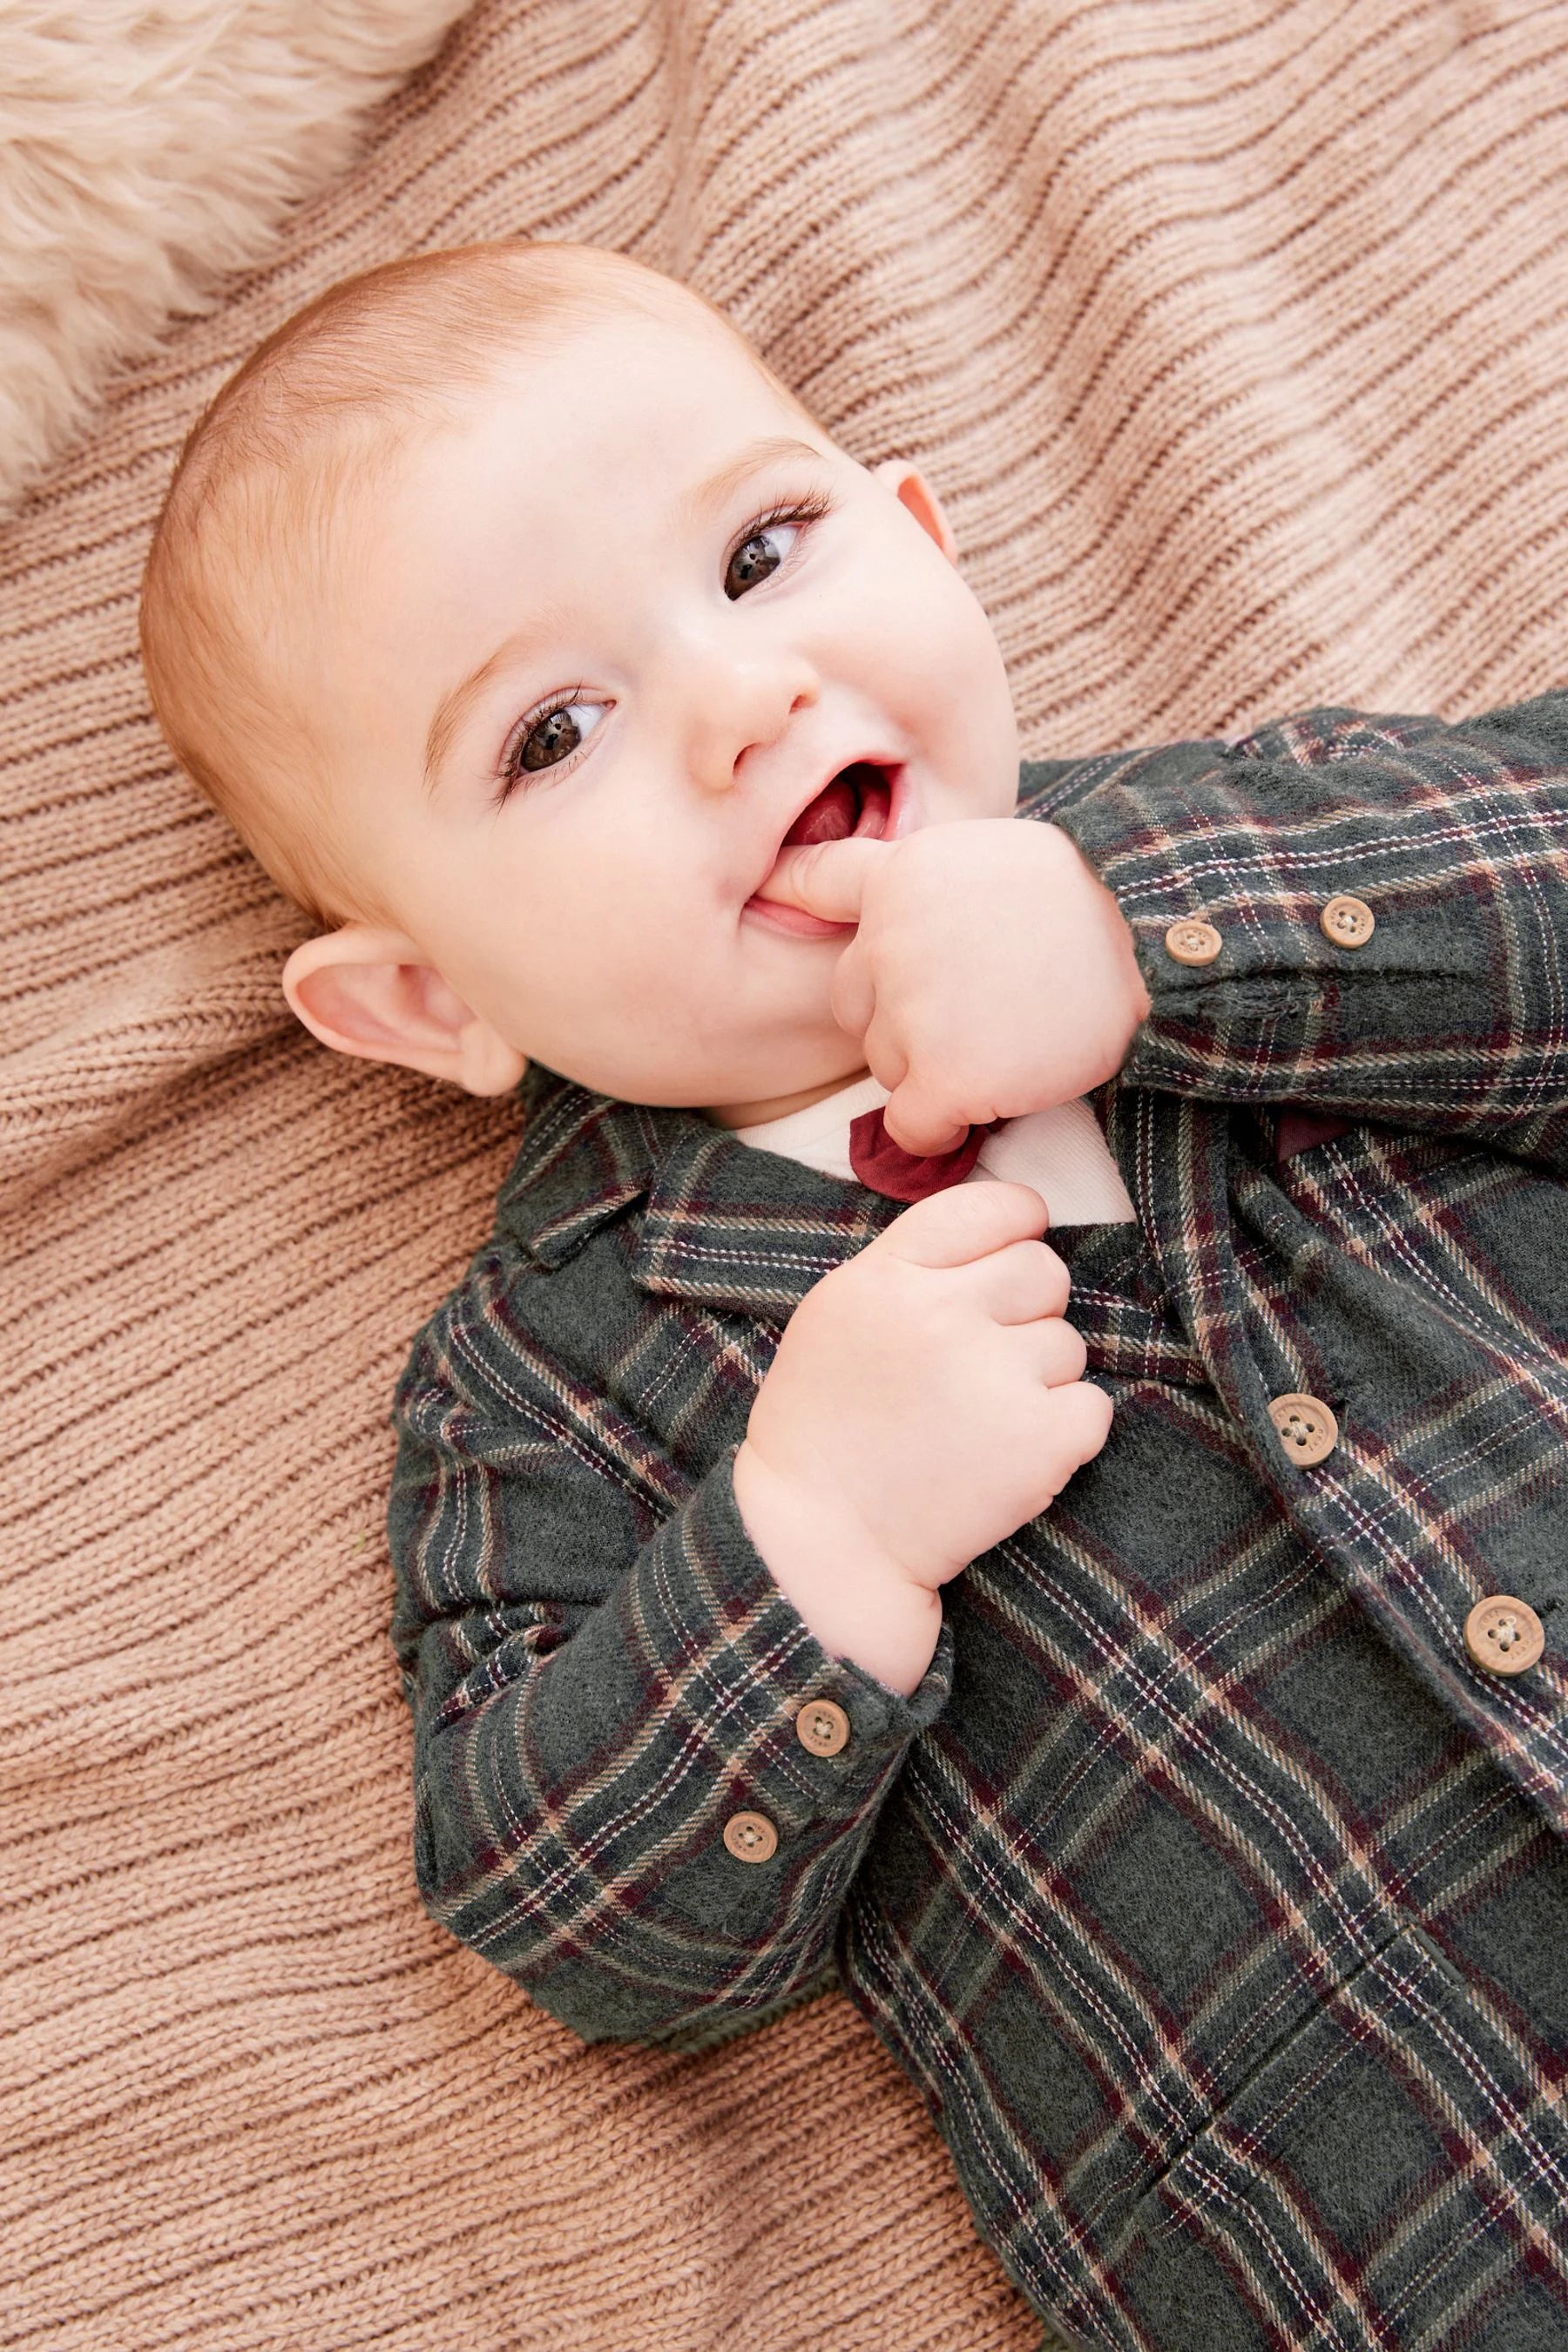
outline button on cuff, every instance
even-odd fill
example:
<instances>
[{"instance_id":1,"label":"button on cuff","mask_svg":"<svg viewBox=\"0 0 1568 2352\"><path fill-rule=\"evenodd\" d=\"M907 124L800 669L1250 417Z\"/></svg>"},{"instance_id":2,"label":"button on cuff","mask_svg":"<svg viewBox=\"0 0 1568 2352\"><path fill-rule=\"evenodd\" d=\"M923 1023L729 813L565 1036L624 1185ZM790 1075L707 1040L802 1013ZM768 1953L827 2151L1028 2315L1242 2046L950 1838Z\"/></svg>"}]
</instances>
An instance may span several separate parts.
<instances>
[{"instance_id":1,"label":"button on cuff","mask_svg":"<svg viewBox=\"0 0 1568 2352\"><path fill-rule=\"evenodd\" d=\"M766 1862L777 1852L778 1835L774 1825L763 1815L754 1811L740 1811L725 1822L722 1832L723 1843L729 1853L739 1862L752 1864Z\"/></svg>"},{"instance_id":2,"label":"button on cuff","mask_svg":"<svg viewBox=\"0 0 1568 2352\"><path fill-rule=\"evenodd\" d=\"M1530 1605L1512 1596L1501 1593L1482 1599L1469 1612L1463 1629L1466 1646L1474 1663L1488 1674L1507 1676L1521 1674L1538 1662L1544 1651L1544 1630L1541 1619Z\"/></svg>"},{"instance_id":3,"label":"button on cuff","mask_svg":"<svg viewBox=\"0 0 1568 2352\"><path fill-rule=\"evenodd\" d=\"M800 1707L795 1717L795 1732L800 1744L814 1755L826 1757L839 1753L847 1744L851 1733L847 1713L835 1702L821 1698L808 1698Z\"/></svg>"},{"instance_id":4,"label":"button on cuff","mask_svg":"<svg viewBox=\"0 0 1568 2352\"><path fill-rule=\"evenodd\" d=\"M1330 899L1321 909L1319 919L1322 934L1335 945L1350 949L1359 949L1370 940L1375 929L1375 918L1370 907L1361 898L1346 894L1338 894Z\"/></svg>"}]
</instances>

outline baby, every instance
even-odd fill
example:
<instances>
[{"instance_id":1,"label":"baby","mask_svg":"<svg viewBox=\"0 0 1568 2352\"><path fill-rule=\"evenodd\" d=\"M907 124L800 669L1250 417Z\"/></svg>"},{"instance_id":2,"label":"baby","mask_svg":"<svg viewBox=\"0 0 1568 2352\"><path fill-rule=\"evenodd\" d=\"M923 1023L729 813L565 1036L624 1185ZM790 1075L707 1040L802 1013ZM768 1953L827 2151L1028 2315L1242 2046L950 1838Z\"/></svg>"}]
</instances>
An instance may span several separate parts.
<instances>
[{"instance_id":1,"label":"baby","mask_svg":"<svg viewBox=\"0 0 1568 2352\"><path fill-rule=\"evenodd\" d=\"M931 487L904 460L859 467L700 297L614 255L550 245L428 255L335 289L252 355L187 444L148 562L142 644L153 703L178 757L319 928L285 967L288 1002L323 1043L489 1094L522 1087L522 1145L468 1276L419 1333L395 1401L395 1637L416 1722L416 1870L432 1912L578 2033L697 2049L838 1985L921 2088L985 2238L1034 2307L1082 2345L1192 2352L1300 2347L1568 2347L1568 1874L1563 1638L1568 1411L1568 1021L1559 944L1568 868L1568 696L1459 724L1316 711L1246 738L1020 768L1005 669Z\"/></svg>"}]
</instances>

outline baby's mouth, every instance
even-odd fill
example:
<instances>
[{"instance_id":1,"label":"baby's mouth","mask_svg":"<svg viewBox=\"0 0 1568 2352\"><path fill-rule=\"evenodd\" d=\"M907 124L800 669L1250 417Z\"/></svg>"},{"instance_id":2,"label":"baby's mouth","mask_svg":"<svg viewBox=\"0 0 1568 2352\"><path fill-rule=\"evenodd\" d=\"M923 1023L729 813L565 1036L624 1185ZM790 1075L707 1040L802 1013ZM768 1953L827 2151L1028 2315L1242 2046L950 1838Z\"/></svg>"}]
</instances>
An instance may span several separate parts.
<instances>
[{"instance_id":1,"label":"baby's mouth","mask_svg":"<svg viewBox=\"0 0 1568 2352\"><path fill-rule=\"evenodd\" d=\"M873 761L857 761L837 772L792 823L780 845L779 858L788 849L854 837L882 838L889 829L895 771ZM771 924L802 937L822 938L847 936L854 925L829 921L786 902L768 898L766 883L746 904Z\"/></svg>"},{"instance_id":2,"label":"baby's mouth","mask_svg":"<svg viewBox=\"0 0 1568 2352\"><path fill-rule=\"evenodd\" d=\"M781 847L810 845L851 837L881 837L886 829L891 800L891 780L888 770L868 761L857 761L837 772L795 820L784 837Z\"/></svg>"}]
</instances>

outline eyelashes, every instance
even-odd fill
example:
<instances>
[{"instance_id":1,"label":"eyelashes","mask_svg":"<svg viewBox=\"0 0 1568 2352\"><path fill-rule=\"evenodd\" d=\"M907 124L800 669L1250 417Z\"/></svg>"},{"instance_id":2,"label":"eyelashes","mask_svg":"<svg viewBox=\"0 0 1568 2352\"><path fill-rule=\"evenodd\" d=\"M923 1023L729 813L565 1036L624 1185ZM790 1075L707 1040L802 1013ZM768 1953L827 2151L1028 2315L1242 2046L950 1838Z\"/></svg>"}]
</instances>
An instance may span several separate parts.
<instances>
[{"instance_id":1,"label":"eyelashes","mask_svg":"<svg viewBox=\"0 0 1568 2352\"><path fill-rule=\"evenodd\" d=\"M752 520L733 539L725 552L725 568L750 539L781 524L795 523L805 525L822 520L829 510L831 502L826 494L818 492L798 500L789 501L767 509Z\"/></svg>"},{"instance_id":2,"label":"eyelashes","mask_svg":"<svg viewBox=\"0 0 1568 2352\"><path fill-rule=\"evenodd\" d=\"M524 714L510 732L497 766L494 805L502 807L517 789L534 790L554 780L577 763L577 754L613 703L607 699L595 702L582 682L567 689L559 689ZM732 564L748 544L780 526L810 527L831 511L832 501L826 494L818 492L772 506L750 520L727 545L720 568L721 584L727 583ZM547 739L545 749L560 749L560 758L530 756L537 737ZM766 577L774 577L790 566L797 549L792 545ZM585 727L574 714L596 714Z\"/></svg>"}]
</instances>

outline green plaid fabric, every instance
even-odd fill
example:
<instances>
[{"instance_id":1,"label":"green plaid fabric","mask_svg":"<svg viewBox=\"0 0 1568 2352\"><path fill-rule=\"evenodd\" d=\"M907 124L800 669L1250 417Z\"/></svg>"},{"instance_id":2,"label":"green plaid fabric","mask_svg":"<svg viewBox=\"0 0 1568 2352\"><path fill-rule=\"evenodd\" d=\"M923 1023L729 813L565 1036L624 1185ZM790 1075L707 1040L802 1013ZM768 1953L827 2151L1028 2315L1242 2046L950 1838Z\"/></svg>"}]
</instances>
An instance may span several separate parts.
<instances>
[{"instance_id":1,"label":"green plaid fabric","mask_svg":"<svg viewBox=\"0 0 1568 2352\"><path fill-rule=\"evenodd\" d=\"M978 2226L1027 2299L1076 2343L1125 2352L1563 2352L1568 2346L1568 695L1460 724L1315 711L1249 737L1026 768L1018 814L1065 824L1116 893L1136 935L1154 1010L1102 1109L1139 1223L1057 1231L1091 1368L1117 1402L1111 1439L1052 1507L947 1586L937 1655L910 1699L826 1653L772 1580L737 1515L730 1466L784 1322L810 1287L899 1214L897 1203L739 1142L695 1113L627 1106L531 1069L522 1146L468 1276L418 1335L395 1404L395 1639L416 1725L416 1871L432 1913L581 2035L699 2048L837 1983L912 2078L946 2141ZM1472 1664L1461 1631L1475 1600L1502 1591L1529 1602L1547 1629L1541 1664L1508 1679ZM1340 1441L1315 1469L1287 1460L1267 1407L1288 1391L1329 1404ZM1354 950L1325 938L1317 917L1342 891L1373 907L1376 932ZM844 1708L847 1745L814 1754L795 1726L810 1698ZM1197 915L1222 934L1213 964L1173 963L1164 930ZM1289 1159L1275 1149L1285 1107L1348 1123ZM741 1811L774 1825L770 1860L737 1860L721 1832Z\"/></svg>"}]
</instances>

